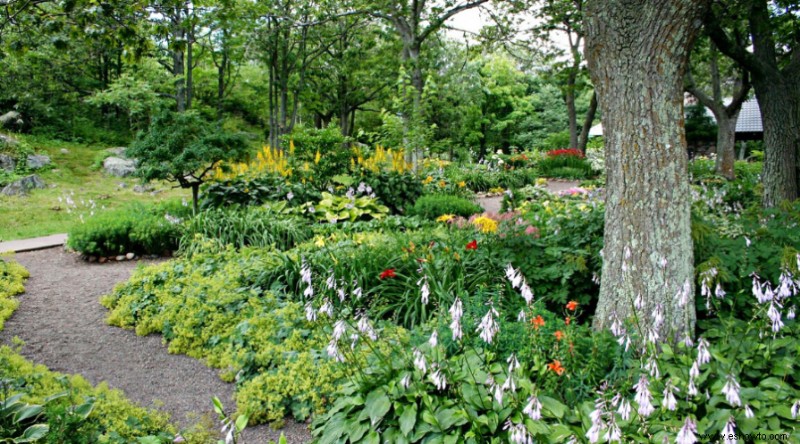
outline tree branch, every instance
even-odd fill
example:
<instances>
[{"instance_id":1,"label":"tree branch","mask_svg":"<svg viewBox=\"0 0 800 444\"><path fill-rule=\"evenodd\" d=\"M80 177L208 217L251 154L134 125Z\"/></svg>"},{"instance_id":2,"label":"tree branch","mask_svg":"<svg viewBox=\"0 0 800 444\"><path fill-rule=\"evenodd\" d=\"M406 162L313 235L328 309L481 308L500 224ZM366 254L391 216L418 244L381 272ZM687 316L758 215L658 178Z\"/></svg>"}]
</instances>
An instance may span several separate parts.
<instances>
[{"instance_id":1,"label":"tree branch","mask_svg":"<svg viewBox=\"0 0 800 444\"><path fill-rule=\"evenodd\" d=\"M460 12L478 7L489 1L487 0L476 0L471 2L460 5L450 9L429 24L418 37L418 41L421 42L425 40L431 33L437 30L448 20Z\"/></svg>"}]
</instances>

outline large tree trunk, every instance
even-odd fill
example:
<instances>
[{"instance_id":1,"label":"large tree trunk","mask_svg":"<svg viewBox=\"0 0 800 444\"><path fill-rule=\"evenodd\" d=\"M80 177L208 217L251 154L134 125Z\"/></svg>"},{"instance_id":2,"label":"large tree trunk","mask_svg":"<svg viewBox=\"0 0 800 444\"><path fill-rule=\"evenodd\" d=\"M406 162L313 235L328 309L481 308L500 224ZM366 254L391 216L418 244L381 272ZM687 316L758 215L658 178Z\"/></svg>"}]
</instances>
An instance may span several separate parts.
<instances>
[{"instance_id":1,"label":"large tree trunk","mask_svg":"<svg viewBox=\"0 0 800 444\"><path fill-rule=\"evenodd\" d=\"M765 207L773 207L785 200L791 201L798 198L798 150L800 150L800 102L796 85L789 85L787 81L773 83L775 78L768 82L754 77L754 87L761 111L765 145L763 175L764 190L763 203ZM793 83L798 79L791 79Z\"/></svg>"},{"instance_id":2,"label":"large tree trunk","mask_svg":"<svg viewBox=\"0 0 800 444\"><path fill-rule=\"evenodd\" d=\"M578 147L585 155L588 144L589 134L595 117L598 104L597 101L597 93L594 91L591 98L589 108L585 117L580 136L578 140Z\"/></svg>"},{"instance_id":3,"label":"large tree trunk","mask_svg":"<svg viewBox=\"0 0 800 444\"><path fill-rule=\"evenodd\" d=\"M718 127L716 146L716 172L730 181L735 179L734 163L735 159L735 130L738 118L739 111L737 110L733 116L729 116L725 111L716 116Z\"/></svg>"},{"instance_id":4,"label":"large tree trunk","mask_svg":"<svg viewBox=\"0 0 800 444\"><path fill-rule=\"evenodd\" d=\"M613 2L589 2L586 19L587 31L586 54L603 115L607 176L604 245L601 290L594 323L596 329L608 328L615 319L626 320L634 317L643 339L656 334L659 341L680 339L693 332L695 321L693 281L693 250L690 221L690 190L687 171L687 154L683 120L683 78L687 65L690 44L698 32L705 2L690 0L617 0ZM674 296L685 288L687 295L685 300Z\"/></svg>"}]
</instances>

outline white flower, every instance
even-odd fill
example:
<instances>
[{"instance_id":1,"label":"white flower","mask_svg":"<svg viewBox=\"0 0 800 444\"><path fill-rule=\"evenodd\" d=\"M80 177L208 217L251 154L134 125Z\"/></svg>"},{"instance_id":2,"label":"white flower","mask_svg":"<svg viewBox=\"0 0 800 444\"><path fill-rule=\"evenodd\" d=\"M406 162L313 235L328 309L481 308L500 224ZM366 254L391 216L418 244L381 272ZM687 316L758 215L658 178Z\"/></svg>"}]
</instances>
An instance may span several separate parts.
<instances>
[{"instance_id":1,"label":"white flower","mask_svg":"<svg viewBox=\"0 0 800 444\"><path fill-rule=\"evenodd\" d=\"M333 316L333 307L328 298L324 298L322 306L319 309L319 313L321 314L325 314L330 318L334 317Z\"/></svg>"},{"instance_id":2,"label":"white flower","mask_svg":"<svg viewBox=\"0 0 800 444\"><path fill-rule=\"evenodd\" d=\"M721 433L723 437L721 437L724 442L729 442L736 443L738 442L735 431L736 427L735 421L732 415L727 422Z\"/></svg>"},{"instance_id":3,"label":"white flower","mask_svg":"<svg viewBox=\"0 0 800 444\"><path fill-rule=\"evenodd\" d=\"M508 263L506 270L506 275L507 279L511 282L513 288L517 289L522 281L522 277L518 271L514 269L512 265Z\"/></svg>"},{"instance_id":4,"label":"white flower","mask_svg":"<svg viewBox=\"0 0 800 444\"><path fill-rule=\"evenodd\" d=\"M796 317L795 308L793 305L788 311L787 314L787 319L793 320Z\"/></svg>"},{"instance_id":5,"label":"white flower","mask_svg":"<svg viewBox=\"0 0 800 444\"><path fill-rule=\"evenodd\" d=\"M309 322L313 322L317 320L317 316L316 312L313 307L311 302L310 301L305 304L305 310L306 318Z\"/></svg>"},{"instance_id":6,"label":"white flower","mask_svg":"<svg viewBox=\"0 0 800 444\"><path fill-rule=\"evenodd\" d=\"M689 384L687 388L687 394L691 396L695 396L699 393L695 384L694 379L690 377Z\"/></svg>"},{"instance_id":7,"label":"white flower","mask_svg":"<svg viewBox=\"0 0 800 444\"><path fill-rule=\"evenodd\" d=\"M710 362L711 356L708 350L709 344L703 337L698 340L697 350L698 352L697 357L697 361L698 365L702 365Z\"/></svg>"},{"instance_id":8,"label":"white flower","mask_svg":"<svg viewBox=\"0 0 800 444\"><path fill-rule=\"evenodd\" d=\"M649 389L649 382L646 375L641 375L639 382L634 387L636 394L634 398L638 405L637 411L641 416L646 417L650 415L654 410L652 403L651 405L652 395Z\"/></svg>"},{"instance_id":9,"label":"white flower","mask_svg":"<svg viewBox=\"0 0 800 444\"><path fill-rule=\"evenodd\" d=\"M691 295L691 282L687 279L676 295L676 298L680 307L684 307L689 302L689 298ZM707 292L702 295L708 295L707 289L708 290L704 280L703 286L703 290Z\"/></svg>"},{"instance_id":10,"label":"white flower","mask_svg":"<svg viewBox=\"0 0 800 444\"><path fill-rule=\"evenodd\" d=\"M423 277L417 282L417 286L421 284L421 300L423 305L427 305L429 300L430 293L430 289L428 284L427 277Z\"/></svg>"},{"instance_id":11,"label":"white flower","mask_svg":"<svg viewBox=\"0 0 800 444\"><path fill-rule=\"evenodd\" d=\"M328 289L332 289L336 288L336 284L334 272L333 274L332 272L326 281L326 285Z\"/></svg>"},{"instance_id":12,"label":"white flower","mask_svg":"<svg viewBox=\"0 0 800 444\"><path fill-rule=\"evenodd\" d=\"M739 395L740 389L740 385L732 374L727 377L727 381L722 389L722 393L726 395L726 399L731 406L741 406L741 400Z\"/></svg>"},{"instance_id":13,"label":"white flower","mask_svg":"<svg viewBox=\"0 0 800 444\"><path fill-rule=\"evenodd\" d=\"M507 363L509 364L508 370L509 374L513 372L520 367L519 361L518 361L516 356L513 352L507 359Z\"/></svg>"},{"instance_id":14,"label":"white flower","mask_svg":"<svg viewBox=\"0 0 800 444\"><path fill-rule=\"evenodd\" d=\"M524 309L523 309L518 313L517 320L519 322L525 322L527 318L527 315Z\"/></svg>"},{"instance_id":15,"label":"white flower","mask_svg":"<svg viewBox=\"0 0 800 444\"><path fill-rule=\"evenodd\" d=\"M528 305L529 305L533 302L533 298L534 296L532 291L528 285L525 281L523 281L520 288L521 295L525 300Z\"/></svg>"},{"instance_id":16,"label":"white flower","mask_svg":"<svg viewBox=\"0 0 800 444\"><path fill-rule=\"evenodd\" d=\"M509 442L513 444L533 444L534 442L528 431L524 424L515 424L509 419L504 426L504 430L509 430Z\"/></svg>"},{"instance_id":17,"label":"white flower","mask_svg":"<svg viewBox=\"0 0 800 444\"><path fill-rule=\"evenodd\" d=\"M776 307L777 304L773 301L770 305L767 314L772 322L772 331L776 333L780 331L780 330L784 325L781 319L781 313Z\"/></svg>"},{"instance_id":18,"label":"white flower","mask_svg":"<svg viewBox=\"0 0 800 444\"><path fill-rule=\"evenodd\" d=\"M595 443L599 441L601 432L602 422L593 422L592 425L585 435L587 439L588 439L590 443Z\"/></svg>"},{"instance_id":19,"label":"white flower","mask_svg":"<svg viewBox=\"0 0 800 444\"><path fill-rule=\"evenodd\" d=\"M293 199L294 195L292 192L288 192L290 193L287 193L286 197L287 201L291 201Z\"/></svg>"},{"instance_id":20,"label":"white flower","mask_svg":"<svg viewBox=\"0 0 800 444\"><path fill-rule=\"evenodd\" d=\"M616 422L612 421L609 425L608 431L605 436L607 442L620 442L622 434L621 430Z\"/></svg>"},{"instance_id":21,"label":"white flower","mask_svg":"<svg viewBox=\"0 0 800 444\"><path fill-rule=\"evenodd\" d=\"M414 366L424 374L427 370L427 364L424 356L420 350L415 348L413 352L414 358Z\"/></svg>"},{"instance_id":22,"label":"white flower","mask_svg":"<svg viewBox=\"0 0 800 444\"><path fill-rule=\"evenodd\" d=\"M345 288L340 287L337 291L338 297L340 301L340 302L344 302L344 301L346 298L346 293L344 289Z\"/></svg>"},{"instance_id":23,"label":"white flower","mask_svg":"<svg viewBox=\"0 0 800 444\"><path fill-rule=\"evenodd\" d=\"M509 391L513 394L516 390L516 386L514 382L513 377L512 375L509 375L501 388L505 391Z\"/></svg>"},{"instance_id":24,"label":"white flower","mask_svg":"<svg viewBox=\"0 0 800 444\"><path fill-rule=\"evenodd\" d=\"M726 293L722 288L720 283L718 282L717 282L715 290L715 296L718 298L724 298L726 294Z\"/></svg>"},{"instance_id":25,"label":"white flower","mask_svg":"<svg viewBox=\"0 0 800 444\"><path fill-rule=\"evenodd\" d=\"M697 442L697 439L694 433L697 429L696 428L696 424L690 419L692 418L687 417L682 428L679 430L676 441L676 444L693 444Z\"/></svg>"},{"instance_id":26,"label":"white flower","mask_svg":"<svg viewBox=\"0 0 800 444\"><path fill-rule=\"evenodd\" d=\"M400 384L402 387L407 389L410 385L410 380L411 378L409 373L406 373L402 379L401 378Z\"/></svg>"},{"instance_id":27,"label":"white flower","mask_svg":"<svg viewBox=\"0 0 800 444\"><path fill-rule=\"evenodd\" d=\"M309 284L306 288L304 292L304 296L305 298L309 298L313 297L314 293L314 290L311 284Z\"/></svg>"},{"instance_id":28,"label":"white flower","mask_svg":"<svg viewBox=\"0 0 800 444\"><path fill-rule=\"evenodd\" d=\"M621 418L626 421L630 419L632 409L630 403L627 399L623 399L620 403L616 413L619 413Z\"/></svg>"},{"instance_id":29,"label":"white flower","mask_svg":"<svg viewBox=\"0 0 800 444\"><path fill-rule=\"evenodd\" d=\"M752 418L755 416L754 413L749 405L745 405L744 407L745 411L745 417L748 418Z\"/></svg>"},{"instance_id":30,"label":"white flower","mask_svg":"<svg viewBox=\"0 0 800 444\"><path fill-rule=\"evenodd\" d=\"M329 356L339 362L344 362L344 357L339 350L337 341L334 339L332 339L329 344L327 348L327 352Z\"/></svg>"},{"instance_id":31,"label":"white flower","mask_svg":"<svg viewBox=\"0 0 800 444\"><path fill-rule=\"evenodd\" d=\"M338 320L334 325L332 336L333 340L337 341L342 337L346 330L346 324L344 320Z\"/></svg>"},{"instance_id":32,"label":"white flower","mask_svg":"<svg viewBox=\"0 0 800 444\"><path fill-rule=\"evenodd\" d=\"M376 341L378 338L377 333L370 323L368 318L367 318L366 314L362 314L359 318L357 325L358 330L362 333L367 335L372 341Z\"/></svg>"},{"instance_id":33,"label":"white flower","mask_svg":"<svg viewBox=\"0 0 800 444\"><path fill-rule=\"evenodd\" d=\"M431 347L436 347L438 343L438 331L433 331L433 332L430 337L428 343L429 343Z\"/></svg>"},{"instance_id":34,"label":"white flower","mask_svg":"<svg viewBox=\"0 0 800 444\"><path fill-rule=\"evenodd\" d=\"M445 376L441 372L441 370L437 368L430 376L432 381L438 390L444 390L446 387L446 380Z\"/></svg>"},{"instance_id":35,"label":"white flower","mask_svg":"<svg viewBox=\"0 0 800 444\"><path fill-rule=\"evenodd\" d=\"M463 314L463 306L462 301L457 296L453 304L449 310L450 315L452 320L449 326L452 332L452 336L454 341L462 338L463 334L461 325L460 320Z\"/></svg>"},{"instance_id":36,"label":"white flower","mask_svg":"<svg viewBox=\"0 0 800 444\"><path fill-rule=\"evenodd\" d=\"M666 385L665 383L665 388L663 392L664 399L662 405L662 406L668 410L673 411L677 410L677 401L673 392L677 389L668 381Z\"/></svg>"},{"instance_id":37,"label":"white flower","mask_svg":"<svg viewBox=\"0 0 800 444\"><path fill-rule=\"evenodd\" d=\"M302 261L301 270L301 282L311 285L311 270L303 257Z\"/></svg>"},{"instance_id":38,"label":"white flower","mask_svg":"<svg viewBox=\"0 0 800 444\"><path fill-rule=\"evenodd\" d=\"M475 332L480 332L480 336L486 343L491 344L495 335L499 332L499 325L494 317L500 316L499 315L492 305L486 315L482 318L481 322Z\"/></svg>"},{"instance_id":39,"label":"white flower","mask_svg":"<svg viewBox=\"0 0 800 444\"><path fill-rule=\"evenodd\" d=\"M354 290L353 295L358 299L360 299L362 296L362 289L359 287L358 287Z\"/></svg>"},{"instance_id":40,"label":"white flower","mask_svg":"<svg viewBox=\"0 0 800 444\"><path fill-rule=\"evenodd\" d=\"M797 418L800 411L800 400L797 400L792 406L790 410L793 419Z\"/></svg>"},{"instance_id":41,"label":"white flower","mask_svg":"<svg viewBox=\"0 0 800 444\"><path fill-rule=\"evenodd\" d=\"M523 414L527 415L534 421L542 419L541 409L542 411L542 405L537 396L531 396L529 399L527 404L523 410Z\"/></svg>"},{"instance_id":42,"label":"white flower","mask_svg":"<svg viewBox=\"0 0 800 444\"><path fill-rule=\"evenodd\" d=\"M644 300L640 292L635 299L634 303L634 307L638 310L641 310L644 306Z\"/></svg>"}]
</instances>

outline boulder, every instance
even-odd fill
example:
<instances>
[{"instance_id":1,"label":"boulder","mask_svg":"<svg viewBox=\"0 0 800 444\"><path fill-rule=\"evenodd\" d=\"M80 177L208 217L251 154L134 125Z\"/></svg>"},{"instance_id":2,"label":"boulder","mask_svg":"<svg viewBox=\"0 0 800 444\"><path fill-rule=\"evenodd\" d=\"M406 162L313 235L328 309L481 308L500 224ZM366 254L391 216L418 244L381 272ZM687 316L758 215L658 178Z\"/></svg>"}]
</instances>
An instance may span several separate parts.
<instances>
[{"instance_id":1,"label":"boulder","mask_svg":"<svg viewBox=\"0 0 800 444\"><path fill-rule=\"evenodd\" d=\"M0 154L0 169L4 170L8 172L13 172L16 166L16 162L13 157L6 154Z\"/></svg>"},{"instance_id":2,"label":"boulder","mask_svg":"<svg viewBox=\"0 0 800 444\"><path fill-rule=\"evenodd\" d=\"M4 134L0 134L0 145L7 145L11 146L16 145L19 143L16 139L10 136Z\"/></svg>"},{"instance_id":3,"label":"boulder","mask_svg":"<svg viewBox=\"0 0 800 444\"><path fill-rule=\"evenodd\" d=\"M37 175L30 175L10 183L0 190L0 194L11 196L20 196L27 195L31 189L41 189L46 188L45 182Z\"/></svg>"},{"instance_id":4,"label":"boulder","mask_svg":"<svg viewBox=\"0 0 800 444\"><path fill-rule=\"evenodd\" d=\"M126 159L127 157L125 153L127 148L123 147L116 147L112 148L109 148L105 150L110 153L112 157L117 157L121 158Z\"/></svg>"},{"instance_id":5,"label":"boulder","mask_svg":"<svg viewBox=\"0 0 800 444\"><path fill-rule=\"evenodd\" d=\"M120 177L132 176L136 169L135 161L134 160L111 156L103 160L103 167L105 172L113 176Z\"/></svg>"},{"instance_id":6,"label":"boulder","mask_svg":"<svg viewBox=\"0 0 800 444\"><path fill-rule=\"evenodd\" d=\"M0 116L0 127L13 128L17 128L21 127L24 123L22 117L20 113L15 111L10 111Z\"/></svg>"},{"instance_id":7,"label":"boulder","mask_svg":"<svg viewBox=\"0 0 800 444\"><path fill-rule=\"evenodd\" d=\"M45 155L34 155L32 154L27 156L27 165L29 169L33 170L40 169L51 164L51 160L49 156Z\"/></svg>"},{"instance_id":8,"label":"boulder","mask_svg":"<svg viewBox=\"0 0 800 444\"><path fill-rule=\"evenodd\" d=\"M138 184L133 187L133 192L138 193L145 193L153 191L154 189L151 185L147 184Z\"/></svg>"}]
</instances>

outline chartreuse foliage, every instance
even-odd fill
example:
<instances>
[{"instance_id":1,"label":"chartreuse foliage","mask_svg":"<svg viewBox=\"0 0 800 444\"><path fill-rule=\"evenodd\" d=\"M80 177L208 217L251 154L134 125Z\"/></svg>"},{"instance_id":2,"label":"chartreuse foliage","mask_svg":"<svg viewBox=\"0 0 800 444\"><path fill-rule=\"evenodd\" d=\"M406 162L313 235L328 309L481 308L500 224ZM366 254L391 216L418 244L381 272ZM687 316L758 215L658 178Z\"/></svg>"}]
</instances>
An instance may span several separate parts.
<instances>
[{"instance_id":1,"label":"chartreuse foliage","mask_svg":"<svg viewBox=\"0 0 800 444\"><path fill-rule=\"evenodd\" d=\"M119 286L101 302L111 310L108 322L113 325L134 329L140 335L161 333L171 353L182 353L204 360L211 366L222 369L222 379L238 383L237 401L241 411L248 414L251 422L280 422L288 413L301 421L326 406L339 381L350 373L348 367L340 365L326 356L327 332L305 321L302 304L281 298L278 294L250 283L250 278L265 270L276 269L282 265L281 254L245 249L238 253L232 249L209 253L199 251L190 257L138 270L129 281Z\"/></svg>"},{"instance_id":2,"label":"chartreuse foliage","mask_svg":"<svg viewBox=\"0 0 800 444\"><path fill-rule=\"evenodd\" d=\"M18 263L0 258L0 330L2 330L5 322L13 313L18 306L19 302L13 297L24 292L24 281L29 275L28 271Z\"/></svg>"}]
</instances>

